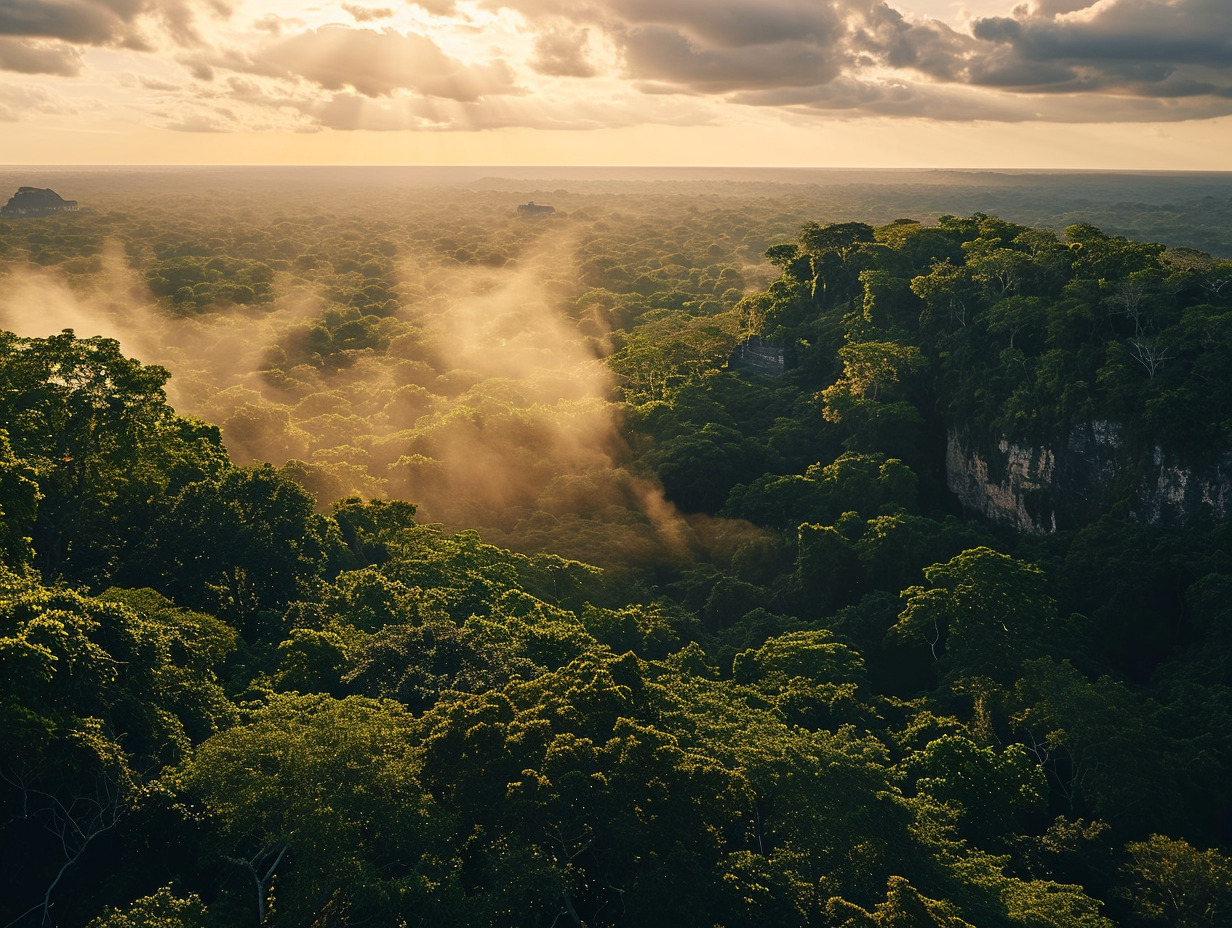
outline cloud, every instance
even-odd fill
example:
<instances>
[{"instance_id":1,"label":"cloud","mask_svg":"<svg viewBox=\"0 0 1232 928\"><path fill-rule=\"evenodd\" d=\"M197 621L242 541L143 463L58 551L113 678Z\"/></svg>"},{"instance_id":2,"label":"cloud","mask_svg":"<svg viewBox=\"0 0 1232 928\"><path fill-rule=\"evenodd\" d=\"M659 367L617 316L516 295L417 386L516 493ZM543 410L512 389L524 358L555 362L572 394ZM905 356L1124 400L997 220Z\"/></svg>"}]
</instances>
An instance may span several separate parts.
<instances>
[{"instance_id":1,"label":"cloud","mask_svg":"<svg viewBox=\"0 0 1232 928\"><path fill-rule=\"evenodd\" d=\"M1013 16L977 18L966 32L933 20L907 16L881 0L612 0L486 0L486 9L515 9L539 34L532 66L544 75L570 75L570 62L579 61L560 22L601 33L618 51L624 74L642 93L704 95L740 104L831 109L852 114L882 115L915 105L924 114L944 110L964 119L1087 119L1103 110L1109 119L1136 119L1135 106L1151 118L1197 118L1229 111L1223 100L1232 95L1232 5L1225 0L1030 0L1013 9Z\"/></svg>"},{"instance_id":2,"label":"cloud","mask_svg":"<svg viewBox=\"0 0 1232 928\"><path fill-rule=\"evenodd\" d=\"M57 42L52 43L33 41L0 35L0 70L31 74L48 74L64 76L75 76L80 72L82 64L80 51L72 46Z\"/></svg>"},{"instance_id":3,"label":"cloud","mask_svg":"<svg viewBox=\"0 0 1232 928\"><path fill-rule=\"evenodd\" d=\"M146 89L159 92L176 92L182 89L180 85L160 79L152 78L145 76L140 76L139 81L140 85Z\"/></svg>"},{"instance_id":4,"label":"cloud","mask_svg":"<svg viewBox=\"0 0 1232 928\"><path fill-rule=\"evenodd\" d=\"M191 114L164 124L164 128L174 131L194 133L222 133L233 130L234 123L202 114Z\"/></svg>"},{"instance_id":5,"label":"cloud","mask_svg":"<svg viewBox=\"0 0 1232 928\"><path fill-rule=\"evenodd\" d=\"M488 7L506 6L517 10L533 22L565 20L602 30L622 55L626 75L651 92L716 93L771 87L810 85L836 77L851 58L842 46L848 31L843 17L832 5L803 0L624 0L575 4L560 0L491 0ZM535 49L562 47L560 37L571 34L552 26L542 32ZM537 60L550 60L541 51Z\"/></svg>"},{"instance_id":6,"label":"cloud","mask_svg":"<svg viewBox=\"0 0 1232 928\"><path fill-rule=\"evenodd\" d=\"M196 10L204 5L217 15L229 15L231 5L225 0L208 0L204 3L196 3L191 0L0 0L0 35L57 39L76 44L101 46L120 45L149 51L150 46L141 28L143 21L158 24L180 45L197 45L201 40L195 28Z\"/></svg>"},{"instance_id":7,"label":"cloud","mask_svg":"<svg viewBox=\"0 0 1232 928\"><path fill-rule=\"evenodd\" d=\"M413 6L417 6L431 14L442 17L453 16L458 12L454 0L410 0Z\"/></svg>"},{"instance_id":8,"label":"cloud","mask_svg":"<svg viewBox=\"0 0 1232 928\"><path fill-rule=\"evenodd\" d=\"M1060 14L1064 14L1088 8L1094 5L1099 0L1034 0L1028 5L1032 15L1050 18Z\"/></svg>"},{"instance_id":9,"label":"cloud","mask_svg":"<svg viewBox=\"0 0 1232 928\"><path fill-rule=\"evenodd\" d=\"M1036 92L1070 93L1103 93L1145 98L1232 97L1232 7L1222 0L1104 0L1094 5L1050 17L1035 15L1019 20L992 17L973 22L973 35L983 44L982 54L971 63L971 82L978 85Z\"/></svg>"},{"instance_id":10,"label":"cloud","mask_svg":"<svg viewBox=\"0 0 1232 928\"><path fill-rule=\"evenodd\" d=\"M0 34L56 38L83 44L108 44L118 40L140 11L138 2L94 2L90 0L5 0L0 6Z\"/></svg>"},{"instance_id":11,"label":"cloud","mask_svg":"<svg viewBox=\"0 0 1232 928\"><path fill-rule=\"evenodd\" d=\"M1097 122L1200 119L1232 113L1232 3L1227 0L1003 0L1004 15L979 17L958 28L896 9L910 0L477 0L458 6L454 0L354 0L296 10L253 2L242 23L206 23L210 15L228 16L239 0L0 0L0 71L74 78L106 56L83 53L88 45L162 51L197 80L172 85L164 68L149 66L134 87L147 93L145 106L162 106L178 90L186 109L160 117L187 131L251 128L258 123L296 129L448 130L506 127L586 129L651 123L693 125L723 120L724 108L757 107L795 116L908 117L954 120ZM237 105L234 120L209 111L206 104L224 96ZM354 22L309 26L344 13ZM281 16L275 9L302 12L303 19Z\"/></svg>"},{"instance_id":12,"label":"cloud","mask_svg":"<svg viewBox=\"0 0 1232 928\"><path fill-rule=\"evenodd\" d=\"M338 93L325 100L303 104L299 107L305 114L311 116L321 127L338 130L397 131L423 128L429 114L424 108L420 100L402 99L378 101L352 93Z\"/></svg>"},{"instance_id":13,"label":"cloud","mask_svg":"<svg viewBox=\"0 0 1232 928\"><path fill-rule=\"evenodd\" d=\"M681 32L669 27L651 26L632 31L625 37L624 48L625 60L630 75L640 80L667 84L669 89L708 94L773 87L810 86L832 80L841 73L841 60L836 56L820 54L816 48L805 42L785 41L776 44L772 50L757 46L720 47L699 45Z\"/></svg>"},{"instance_id":14,"label":"cloud","mask_svg":"<svg viewBox=\"0 0 1232 928\"><path fill-rule=\"evenodd\" d=\"M799 115L830 118L836 115L921 119L955 122L980 121L1010 123L1042 121L1061 123L1138 123L1212 118L1232 114L1232 100L1210 96L1186 101L1094 94L1059 97L1055 94L999 93L966 84L947 84L898 80L862 80L845 76L822 86L743 93L729 96L728 102L751 106L772 107Z\"/></svg>"},{"instance_id":15,"label":"cloud","mask_svg":"<svg viewBox=\"0 0 1232 928\"><path fill-rule=\"evenodd\" d=\"M345 3L340 6L358 22L367 22L384 19L391 19L395 14L391 8L371 8Z\"/></svg>"},{"instance_id":16,"label":"cloud","mask_svg":"<svg viewBox=\"0 0 1232 928\"><path fill-rule=\"evenodd\" d=\"M548 76L589 78L597 75L597 69L587 58L588 29L561 29L553 28L539 34L535 41L535 54L530 64L537 73Z\"/></svg>"},{"instance_id":17,"label":"cloud","mask_svg":"<svg viewBox=\"0 0 1232 928\"><path fill-rule=\"evenodd\" d=\"M813 0L601 0L581 4L558 0L488 0L488 8L507 7L518 10L530 23L544 27L539 44L557 43L556 35L567 34L551 24L560 20L601 31L618 51L626 77L633 80L644 92L716 95L761 92L826 84L871 62L869 43L886 10L901 23L903 17L876 0L840 0L836 3L820 3Z\"/></svg>"},{"instance_id":18,"label":"cloud","mask_svg":"<svg viewBox=\"0 0 1232 928\"><path fill-rule=\"evenodd\" d=\"M333 25L306 31L270 44L242 64L232 59L230 67L258 74L301 78L333 92L350 88L367 97L385 96L403 90L470 103L487 95L518 93L511 69L500 59L481 65L468 65L445 54L430 38L413 33L404 34L393 29L378 31Z\"/></svg>"},{"instance_id":19,"label":"cloud","mask_svg":"<svg viewBox=\"0 0 1232 928\"><path fill-rule=\"evenodd\" d=\"M841 6L807 0L674 0L609 0L605 5L607 15L629 25L645 26L654 25L671 27L702 43L718 47L764 46L777 43L802 40L822 47L828 46L845 31L844 16L847 12Z\"/></svg>"},{"instance_id":20,"label":"cloud","mask_svg":"<svg viewBox=\"0 0 1232 928\"><path fill-rule=\"evenodd\" d=\"M305 20L294 17L285 17L273 13L269 13L253 21L252 26L256 30L278 36L283 34L285 30L303 28L306 24Z\"/></svg>"},{"instance_id":21,"label":"cloud","mask_svg":"<svg viewBox=\"0 0 1232 928\"><path fill-rule=\"evenodd\" d=\"M0 122L17 122L33 113L65 113L65 107L47 91L39 87L13 86L0 83Z\"/></svg>"}]
</instances>

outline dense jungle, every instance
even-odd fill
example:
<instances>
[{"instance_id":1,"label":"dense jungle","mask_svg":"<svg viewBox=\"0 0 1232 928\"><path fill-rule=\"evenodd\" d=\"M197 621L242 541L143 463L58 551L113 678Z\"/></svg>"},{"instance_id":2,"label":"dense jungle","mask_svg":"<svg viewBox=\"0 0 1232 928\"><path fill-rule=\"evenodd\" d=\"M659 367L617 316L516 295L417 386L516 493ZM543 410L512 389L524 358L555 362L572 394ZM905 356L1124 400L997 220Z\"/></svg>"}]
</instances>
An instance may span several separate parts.
<instances>
[{"instance_id":1,"label":"dense jungle","mask_svg":"<svg viewBox=\"0 0 1232 928\"><path fill-rule=\"evenodd\" d=\"M303 170L0 171L0 183L52 186L81 210L0 222L0 928L229 928L233 926L824 926L828 928L1214 928L1232 921L1232 184L1228 175L1043 175L934 172Z\"/></svg>"}]
</instances>

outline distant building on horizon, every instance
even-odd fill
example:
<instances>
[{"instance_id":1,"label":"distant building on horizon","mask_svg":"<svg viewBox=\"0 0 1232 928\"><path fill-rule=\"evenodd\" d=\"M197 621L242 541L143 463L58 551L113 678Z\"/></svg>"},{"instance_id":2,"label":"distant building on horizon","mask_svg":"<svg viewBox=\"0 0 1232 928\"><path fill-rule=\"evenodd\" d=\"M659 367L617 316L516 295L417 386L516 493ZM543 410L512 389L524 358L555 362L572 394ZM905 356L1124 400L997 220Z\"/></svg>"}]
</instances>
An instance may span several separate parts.
<instances>
[{"instance_id":1,"label":"distant building on horizon","mask_svg":"<svg viewBox=\"0 0 1232 928\"><path fill-rule=\"evenodd\" d=\"M784 345L776 340L765 340L757 335L744 340L736 347L728 362L730 368L767 376L780 376L790 367L789 360Z\"/></svg>"},{"instance_id":2,"label":"distant building on horizon","mask_svg":"<svg viewBox=\"0 0 1232 928\"><path fill-rule=\"evenodd\" d=\"M555 208L550 205L541 205L537 204L533 201L517 206L518 212L523 215L547 215L555 212Z\"/></svg>"},{"instance_id":3,"label":"distant building on horizon","mask_svg":"<svg viewBox=\"0 0 1232 928\"><path fill-rule=\"evenodd\" d=\"M49 188L38 188L30 186L21 186L18 190L0 210L0 218L38 217L60 212L78 211L78 202L74 200L65 200Z\"/></svg>"}]
</instances>

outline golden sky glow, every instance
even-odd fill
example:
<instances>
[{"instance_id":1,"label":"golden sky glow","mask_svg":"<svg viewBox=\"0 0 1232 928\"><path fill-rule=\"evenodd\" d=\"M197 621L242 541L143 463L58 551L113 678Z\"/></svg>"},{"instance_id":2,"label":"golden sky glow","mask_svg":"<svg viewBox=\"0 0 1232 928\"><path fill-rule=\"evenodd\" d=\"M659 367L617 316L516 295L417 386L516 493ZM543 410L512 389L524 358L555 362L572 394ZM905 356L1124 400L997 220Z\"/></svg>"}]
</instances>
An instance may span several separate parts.
<instances>
[{"instance_id":1,"label":"golden sky glow","mask_svg":"<svg viewBox=\"0 0 1232 928\"><path fill-rule=\"evenodd\" d=\"M673 0L344 0L308 6L276 0L3 0L0 4L0 164L167 163L592 164L1013 167L1225 170L1232 141L1232 3L1222 0Z\"/></svg>"}]
</instances>

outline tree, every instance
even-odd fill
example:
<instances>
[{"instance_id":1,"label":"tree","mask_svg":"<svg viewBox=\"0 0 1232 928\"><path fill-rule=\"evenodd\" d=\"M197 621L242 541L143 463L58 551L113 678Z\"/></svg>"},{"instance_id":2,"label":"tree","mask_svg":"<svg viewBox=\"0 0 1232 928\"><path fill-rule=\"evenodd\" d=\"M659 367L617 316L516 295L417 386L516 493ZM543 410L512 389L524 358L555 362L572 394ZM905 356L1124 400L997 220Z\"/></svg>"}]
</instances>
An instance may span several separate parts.
<instances>
[{"instance_id":1,"label":"tree","mask_svg":"<svg viewBox=\"0 0 1232 928\"><path fill-rule=\"evenodd\" d=\"M106 873L93 849L126 821L147 778L182 758L194 743L230 722L234 712L217 682L215 667L230 650L234 635L214 619L177 610L153 594L113 594L96 600L64 588L46 588L32 578L0 569L0 741L6 746L0 762L1 845L22 853L7 853L0 916L9 925L41 913L45 922L65 879L87 862ZM69 917L85 908L74 901L57 909Z\"/></svg>"},{"instance_id":2,"label":"tree","mask_svg":"<svg viewBox=\"0 0 1232 928\"><path fill-rule=\"evenodd\" d=\"M112 908L88 924L86 928L213 928L218 924L210 915L199 897L195 893L185 897L178 896L169 885L150 895L136 900L124 910Z\"/></svg>"},{"instance_id":3,"label":"tree","mask_svg":"<svg viewBox=\"0 0 1232 928\"><path fill-rule=\"evenodd\" d=\"M1045 576L1039 568L984 547L967 550L945 563L924 568L924 577L931 587L913 586L902 592L905 605L892 631L897 635L927 640L941 665L954 675L983 675L1005 683L1017 679L1022 661L1048 654L1065 654L1070 644L1058 619L1056 603L1047 593Z\"/></svg>"},{"instance_id":4,"label":"tree","mask_svg":"<svg viewBox=\"0 0 1232 928\"><path fill-rule=\"evenodd\" d=\"M911 288L910 281L881 270L866 270L860 272L859 279L864 288L863 303L863 319L878 330L892 331L896 329L911 331L918 321L920 301Z\"/></svg>"},{"instance_id":5,"label":"tree","mask_svg":"<svg viewBox=\"0 0 1232 928\"><path fill-rule=\"evenodd\" d=\"M229 468L218 479L191 483L170 501L157 529L164 587L189 604L215 611L242 624L250 641L266 633L260 630L261 613L280 608L307 591L312 583L330 573L341 546L335 525L315 513L311 495L269 465L246 468Z\"/></svg>"},{"instance_id":6,"label":"tree","mask_svg":"<svg viewBox=\"0 0 1232 928\"><path fill-rule=\"evenodd\" d=\"M1022 287L1025 278L1033 266L1029 256L1013 248L1001 247L989 247L979 239L963 246L967 252L966 267L972 278L981 283L997 298L1003 298Z\"/></svg>"},{"instance_id":7,"label":"tree","mask_svg":"<svg viewBox=\"0 0 1232 928\"><path fill-rule=\"evenodd\" d=\"M17 565L26 563L33 557L30 534L35 523L37 506L41 496L37 481L37 472L27 464L14 456L6 431L0 428L0 564Z\"/></svg>"},{"instance_id":8,"label":"tree","mask_svg":"<svg viewBox=\"0 0 1232 928\"><path fill-rule=\"evenodd\" d=\"M1125 846L1131 860L1125 868L1135 882L1130 894L1136 913L1149 919L1178 928L1214 928L1225 923L1232 904L1232 859L1215 849L1199 850L1182 839L1172 839L1155 833L1144 841L1131 842Z\"/></svg>"},{"instance_id":9,"label":"tree","mask_svg":"<svg viewBox=\"0 0 1232 928\"><path fill-rule=\"evenodd\" d=\"M937 801L950 804L958 810L959 833L981 849L997 849L1009 835L1032 830L1033 820L1045 810L1046 786L1044 774L1032 756L1021 744L1011 744L1001 751L977 744L962 734L945 734L908 756L901 766L907 776L913 779L915 789Z\"/></svg>"},{"instance_id":10,"label":"tree","mask_svg":"<svg viewBox=\"0 0 1232 928\"><path fill-rule=\"evenodd\" d=\"M46 575L105 581L115 569L120 551L140 544L153 519L151 505L192 481L216 475L226 463L217 428L175 416L162 391L169 375L165 369L124 357L116 341L99 337L79 339L68 329L58 336L31 340L0 331L0 422L7 423L13 455L31 469L41 497L31 529L36 562Z\"/></svg>"},{"instance_id":11,"label":"tree","mask_svg":"<svg viewBox=\"0 0 1232 928\"><path fill-rule=\"evenodd\" d=\"M761 647L744 651L737 655L733 667L733 677L740 683L751 683L769 676L801 677L820 682L857 683L864 681L864 664L859 655L849 647L835 640L828 630L812 630L788 633L768 640Z\"/></svg>"},{"instance_id":12,"label":"tree","mask_svg":"<svg viewBox=\"0 0 1232 928\"><path fill-rule=\"evenodd\" d=\"M923 896L905 877L891 876L887 883L886 899L869 912L839 897L833 897L828 901L826 910L832 924L839 928L974 928L970 924L959 917L951 904Z\"/></svg>"},{"instance_id":13,"label":"tree","mask_svg":"<svg viewBox=\"0 0 1232 928\"><path fill-rule=\"evenodd\" d=\"M663 310L657 318L648 319L625 338L624 344L609 360L609 365L622 380L628 401L636 404L668 398L679 386L698 380L706 372L723 367L735 348L742 314L731 311L718 316L694 316L682 311Z\"/></svg>"},{"instance_id":14,"label":"tree","mask_svg":"<svg viewBox=\"0 0 1232 928\"><path fill-rule=\"evenodd\" d=\"M858 342L849 341L838 352L843 364L843 374L833 385L819 392L824 420L841 425L845 433L844 446L853 451L879 451L901 457L909 454L916 431L922 420L917 409L895 389L901 380L922 368L923 359L918 348L893 341Z\"/></svg>"},{"instance_id":15,"label":"tree","mask_svg":"<svg viewBox=\"0 0 1232 928\"><path fill-rule=\"evenodd\" d=\"M1008 336L1008 347L1014 349L1017 337L1024 332L1029 336L1033 329L1042 329L1045 316L1045 300L1035 297L1011 296L998 301L991 306L983 316L988 332L995 335Z\"/></svg>"},{"instance_id":16,"label":"tree","mask_svg":"<svg viewBox=\"0 0 1232 928\"><path fill-rule=\"evenodd\" d=\"M921 366L921 356L918 348L892 341L872 341L868 342L850 342L838 350L843 364L843 375L837 383L822 392L825 417L830 421L841 421L845 409L853 403L867 401L876 403L880 393L900 381L903 376Z\"/></svg>"},{"instance_id":17,"label":"tree","mask_svg":"<svg viewBox=\"0 0 1232 928\"><path fill-rule=\"evenodd\" d=\"M1159 724L1151 702L1135 694L1129 687L1105 675L1091 683L1068 662L1042 658L1025 663L1010 702L1011 717L1024 743L1047 774L1057 810L1069 814L1092 815L1117 827L1139 831L1172 825L1183 819L1182 796L1176 787L1178 776L1197 760L1198 748L1177 738Z\"/></svg>"},{"instance_id":18,"label":"tree","mask_svg":"<svg viewBox=\"0 0 1232 928\"><path fill-rule=\"evenodd\" d=\"M1077 275L1097 280L1123 280L1134 272L1160 267L1164 246L1154 243L1136 242L1120 236L1110 236L1089 223L1077 223L1064 229L1066 241L1075 255L1074 270Z\"/></svg>"},{"instance_id":19,"label":"tree","mask_svg":"<svg viewBox=\"0 0 1232 928\"><path fill-rule=\"evenodd\" d=\"M978 305L980 294L969 270L963 265L955 265L948 258L932 265L929 274L917 276L911 280L910 287L913 293L924 300L931 316L937 320L945 319L960 327L966 326Z\"/></svg>"},{"instance_id":20,"label":"tree","mask_svg":"<svg viewBox=\"0 0 1232 928\"><path fill-rule=\"evenodd\" d=\"M799 244L809 255L820 256L830 252L836 252L845 259L859 244L875 242L875 231L872 226L862 222L844 222L821 225L815 222L809 222L803 227L798 235Z\"/></svg>"},{"instance_id":21,"label":"tree","mask_svg":"<svg viewBox=\"0 0 1232 928\"><path fill-rule=\"evenodd\" d=\"M391 925L413 913L439 912L449 897L449 874L435 869L449 825L419 784L420 758L413 745L411 716L397 704L352 697L340 700L318 695L285 695L249 710L242 724L209 738L180 768L166 777L163 786L192 810L207 817L214 830L216 852L233 870L224 898L213 905L230 924L264 924L276 879L278 919L305 926L329 913L345 922L372 919Z\"/></svg>"},{"instance_id":22,"label":"tree","mask_svg":"<svg viewBox=\"0 0 1232 928\"><path fill-rule=\"evenodd\" d=\"M759 469L758 445L733 428L710 421L697 430L665 442L650 455L669 498L685 511L716 512L726 500L733 486L752 477Z\"/></svg>"},{"instance_id":23,"label":"tree","mask_svg":"<svg viewBox=\"0 0 1232 928\"><path fill-rule=\"evenodd\" d=\"M355 566L364 566L383 563L405 544L414 542L416 536L414 519L416 505L402 500L378 498L366 501L358 497L348 497L335 502L332 507L332 515L345 543L348 547Z\"/></svg>"}]
</instances>

